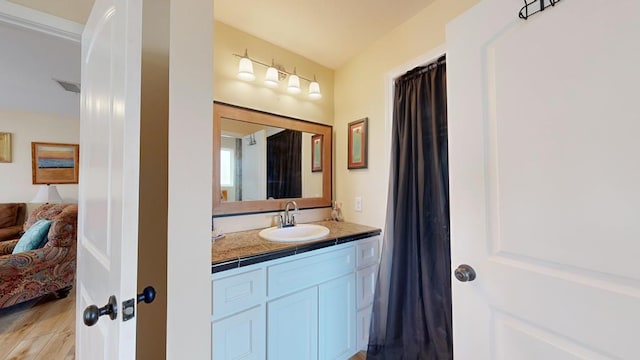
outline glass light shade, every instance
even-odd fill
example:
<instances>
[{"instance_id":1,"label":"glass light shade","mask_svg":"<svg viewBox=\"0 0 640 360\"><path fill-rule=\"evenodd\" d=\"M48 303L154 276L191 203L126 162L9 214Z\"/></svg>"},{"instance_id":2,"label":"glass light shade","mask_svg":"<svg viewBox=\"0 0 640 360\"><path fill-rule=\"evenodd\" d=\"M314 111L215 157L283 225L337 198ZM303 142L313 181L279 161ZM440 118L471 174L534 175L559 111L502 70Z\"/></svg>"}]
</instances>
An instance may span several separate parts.
<instances>
[{"instance_id":1,"label":"glass light shade","mask_svg":"<svg viewBox=\"0 0 640 360\"><path fill-rule=\"evenodd\" d=\"M294 74L289 76L288 85L287 91L294 94L297 94L301 92L300 85L300 81L298 76Z\"/></svg>"},{"instance_id":2,"label":"glass light shade","mask_svg":"<svg viewBox=\"0 0 640 360\"><path fill-rule=\"evenodd\" d=\"M246 57L242 57L244 58L241 58L239 64L239 68L237 76L239 79L247 81L251 81L255 80L255 76L253 70L253 65L250 59Z\"/></svg>"},{"instance_id":3,"label":"glass light shade","mask_svg":"<svg viewBox=\"0 0 640 360\"><path fill-rule=\"evenodd\" d=\"M273 88L278 87L279 83L279 77L278 70L274 67L269 67L266 72L265 78L264 82L266 86Z\"/></svg>"},{"instance_id":4,"label":"glass light shade","mask_svg":"<svg viewBox=\"0 0 640 360\"><path fill-rule=\"evenodd\" d=\"M33 203L61 203L62 199L55 185L40 185L38 192L35 197L30 201Z\"/></svg>"},{"instance_id":5,"label":"glass light shade","mask_svg":"<svg viewBox=\"0 0 640 360\"><path fill-rule=\"evenodd\" d=\"M314 81L309 84L309 90L308 97L311 99L319 99L323 96L321 95L319 83L316 81Z\"/></svg>"}]
</instances>

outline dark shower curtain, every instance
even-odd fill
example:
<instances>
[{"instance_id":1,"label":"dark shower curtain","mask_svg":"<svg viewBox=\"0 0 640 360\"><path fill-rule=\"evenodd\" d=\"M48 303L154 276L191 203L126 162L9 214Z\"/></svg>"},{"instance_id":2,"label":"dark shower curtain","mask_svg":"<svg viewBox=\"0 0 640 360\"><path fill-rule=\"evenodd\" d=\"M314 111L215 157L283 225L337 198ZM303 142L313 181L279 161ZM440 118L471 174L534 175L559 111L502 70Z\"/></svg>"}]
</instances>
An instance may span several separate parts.
<instances>
[{"instance_id":1,"label":"dark shower curtain","mask_svg":"<svg viewBox=\"0 0 640 360\"><path fill-rule=\"evenodd\" d=\"M374 301L367 359L377 359L398 360L402 359L441 360L453 358L452 337L451 280L448 186L446 71L445 57L435 63L409 71L396 81L393 118L390 180L383 250Z\"/></svg>"},{"instance_id":2,"label":"dark shower curtain","mask_svg":"<svg viewBox=\"0 0 640 360\"><path fill-rule=\"evenodd\" d=\"M301 164L302 160L301 156L302 150L302 134L300 131L284 130L267 138L267 198L272 198L276 199L285 198L298 198L302 196Z\"/></svg>"}]
</instances>

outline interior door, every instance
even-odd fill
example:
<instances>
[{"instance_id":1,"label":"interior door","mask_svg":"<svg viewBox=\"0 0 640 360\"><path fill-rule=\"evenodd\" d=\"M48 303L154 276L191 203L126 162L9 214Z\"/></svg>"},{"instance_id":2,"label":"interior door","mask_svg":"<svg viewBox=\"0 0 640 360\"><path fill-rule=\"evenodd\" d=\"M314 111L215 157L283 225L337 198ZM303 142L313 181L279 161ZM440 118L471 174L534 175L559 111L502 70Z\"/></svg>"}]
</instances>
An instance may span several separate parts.
<instances>
[{"instance_id":1,"label":"interior door","mask_svg":"<svg viewBox=\"0 0 640 360\"><path fill-rule=\"evenodd\" d=\"M141 64L141 1L113 0L96 0L82 37L82 70L79 205L77 292L76 359L135 359L136 317L124 322L122 302L136 297L138 213L140 98ZM109 316L102 316L95 326L89 327L83 324L83 314L88 305L104 306L113 294L116 300L117 314L112 321Z\"/></svg>"},{"instance_id":2,"label":"interior door","mask_svg":"<svg viewBox=\"0 0 640 360\"><path fill-rule=\"evenodd\" d=\"M638 328L640 321L640 266L636 265L640 254L640 160L640 140L640 116L637 111L640 55L640 1L564 0L524 20L517 18L522 0L485 0L447 25L447 40L452 258L453 270L463 263L475 268L476 280L464 282L453 279L454 352L456 360L599 359L639 359ZM459 272L462 281L469 273Z\"/></svg>"}]
</instances>

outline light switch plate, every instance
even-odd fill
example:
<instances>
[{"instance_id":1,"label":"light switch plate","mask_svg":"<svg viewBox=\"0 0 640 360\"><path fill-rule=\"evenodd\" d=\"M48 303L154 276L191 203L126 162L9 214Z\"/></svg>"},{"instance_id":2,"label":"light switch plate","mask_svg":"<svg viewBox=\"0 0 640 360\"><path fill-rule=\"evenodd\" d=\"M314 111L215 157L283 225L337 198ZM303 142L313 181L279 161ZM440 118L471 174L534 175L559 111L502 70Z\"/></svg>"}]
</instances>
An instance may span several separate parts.
<instances>
[{"instance_id":1,"label":"light switch plate","mask_svg":"<svg viewBox=\"0 0 640 360\"><path fill-rule=\"evenodd\" d=\"M354 210L357 212L362 212L362 198L358 196L359 197L355 197Z\"/></svg>"}]
</instances>

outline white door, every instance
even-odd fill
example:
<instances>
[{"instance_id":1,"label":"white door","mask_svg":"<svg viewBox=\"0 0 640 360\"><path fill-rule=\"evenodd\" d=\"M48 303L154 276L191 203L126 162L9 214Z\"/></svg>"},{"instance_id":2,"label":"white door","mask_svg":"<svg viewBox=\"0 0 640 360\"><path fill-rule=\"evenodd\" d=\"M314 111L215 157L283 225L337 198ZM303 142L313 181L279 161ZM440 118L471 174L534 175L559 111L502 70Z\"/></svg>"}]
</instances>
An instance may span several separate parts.
<instances>
[{"instance_id":1,"label":"white door","mask_svg":"<svg viewBox=\"0 0 640 360\"><path fill-rule=\"evenodd\" d=\"M640 79L640 3L636 0L565 0L523 21L516 16L523 2L514 0L484 0L448 25L447 31L452 269L464 263L474 267L478 278L468 283L452 280L455 360L640 359L638 341L640 321L640 145L640 116L637 108Z\"/></svg>"},{"instance_id":2,"label":"white door","mask_svg":"<svg viewBox=\"0 0 640 360\"><path fill-rule=\"evenodd\" d=\"M136 319L123 321L123 301L134 298L136 294L137 262L139 148L141 53L141 1L113 0L97 0L82 36L82 72L79 205L77 292L76 359L135 359ZM103 315L93 327L83 325L83 313L88 305L104 306L112 294L117 299L117 317L113 320Z\"/></svg>"}]
</instances>

